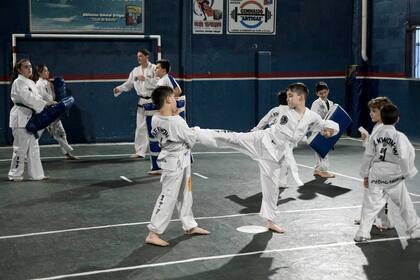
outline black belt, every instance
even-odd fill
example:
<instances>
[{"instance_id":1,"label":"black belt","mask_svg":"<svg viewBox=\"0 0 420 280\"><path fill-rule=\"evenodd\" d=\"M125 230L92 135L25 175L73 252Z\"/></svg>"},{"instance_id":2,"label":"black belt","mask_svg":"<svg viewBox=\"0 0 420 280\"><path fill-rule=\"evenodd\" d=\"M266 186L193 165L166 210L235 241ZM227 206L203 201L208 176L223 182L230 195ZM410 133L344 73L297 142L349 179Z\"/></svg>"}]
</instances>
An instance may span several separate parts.
<instances>
[{"instance_id":1,"label":"black belt","mask_svg":"<svg viewBox=\"0 0 420 280\"><path fill-rule=\"evenodd\" d=\"M145 96L140 96L140 98L148 100L149 99L151 99L151 97Z\"/></svg>"}]
</instances>

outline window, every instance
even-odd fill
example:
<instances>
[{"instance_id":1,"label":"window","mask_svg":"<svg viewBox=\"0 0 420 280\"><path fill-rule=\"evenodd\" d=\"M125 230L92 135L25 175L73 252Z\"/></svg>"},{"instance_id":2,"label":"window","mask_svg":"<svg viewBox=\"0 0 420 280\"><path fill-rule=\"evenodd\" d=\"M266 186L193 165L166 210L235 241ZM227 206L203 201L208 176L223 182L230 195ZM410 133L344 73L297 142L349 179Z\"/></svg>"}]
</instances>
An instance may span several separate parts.
<instances>
[{"instance_id":1,"label":"window","mask_svg":"<svg viewBox=\"0 0 420 280\"><path fill-rule=\"evenodd\" d=\"M413 45L413 59L412 63L413 67L413 77L416 78L420 78L420 26L418 26L414 29L413 40L414 44Z\"/></svg>"}]
</instances>

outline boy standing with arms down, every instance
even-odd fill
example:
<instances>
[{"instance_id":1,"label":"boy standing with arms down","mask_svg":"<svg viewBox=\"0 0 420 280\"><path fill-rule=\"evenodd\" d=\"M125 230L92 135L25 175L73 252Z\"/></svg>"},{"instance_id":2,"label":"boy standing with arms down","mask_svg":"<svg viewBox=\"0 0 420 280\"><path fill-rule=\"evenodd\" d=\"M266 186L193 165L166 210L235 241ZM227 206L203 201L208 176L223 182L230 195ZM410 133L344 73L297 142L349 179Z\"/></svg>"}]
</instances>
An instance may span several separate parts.
<instances>
[{"instance_id":1,"label":"boy standing with arms down","mask_svg":"<svg viewBox=\"0 0 420 280\"><path fill-rule=\"evenodd\" d=\"M317 83L315 88L316 94L319 98L312 103L311 110L319 114L322 119L324 119L333 105L334 105L332 101L328 100L329 93L329 89L327 83L321 81ZM319 156L317 152L315 152L316 166L315 164L314 175L319 176L323 178L333 178L336 176L328 172L329 164L328 154L323 158Z\"/></svg>"},{"instance_id":2,"label":"boy standing with arms down","mask_svg":"<svg viewBox=\"0 0 420 280\"><path fill-rule=\"evenodd\" d=\"M185 232L189 234L208 235L209 231L198 227L192 212L191 156L191 149L196 142L197 138L197 134L191 127L190 129L184 119L177 114L177 108L174 93L170 87L163 86L155 89L152 94L152 99L160 113L152 117L152 135L158 139L161 149L157 161L162 171L161 181L162 185L162 191L156 202L148 229L150 230L145 242L151 244L159 246L167 246L170 244L162 239L158 236L163 233L169 224L175 206L176 206Z\"/></svg>"},{"instance_id":3,"label":"boy standing with arms down","mask_svg":"<svg viewBox=\"0 0 420 280\"><path fill-rule=\"evenodd\" d=\"M381 109L384 105L392 104L391 100L387 97L383 96L379 96L370 100L368 104L371 120L375 124L372 130L371 135L363 128L359 128L365 149L369 141L370 137L374 137L376 131L383 126L380 113ZM386 204L378 214L375 220L374 224L378 229L383 230L394 228L394 224L390 221L389 214L388 203L384 203ZM355 220L355 224L360 225L360 220ZM384 197L384 200L388 200L390 198Z\"/></svg>"},{"instance_id":4,"label":"boy standing with arms down","mask_svg":"<svg viewBox=\"0 0 420 280\"><path fill-rule=\"evenodd\" d=\"M405 178L411 178L418 172L414 165L415 156L415 152L413 147L405 135L394 128L399 119L399 110L394 104L388 104L383 106L380 112L383 125L376 130L369 138L362 163L360 174L364 179L363 185L366 189L362 206L362 215L359 229L354 238L355 242L361 242L369 240L371 228L375 218L379 212L385 205L385 196L388 196L396 204L407 227L406 232L413 238L420 238L420 220L417 215L405 184Z\"/></svg>"},{"instance_id":5,"label":"boy standing with arms down","mask_svg":"<svg viewBox=\"0 0 420 280\"><path fill-rule=\"evenodd\" d=\"M291 173L298 185L304 185L300 179L297 170L297 166L293 154L292 149L306 134L309 128L313 131L321 131L325 137L330 137L338 133L339 129L338 124L332 121L323 121L320 116L305 107L305 103L308 93L307 87L302 83L295 83L288 86L287 93L287 98L288 106L280 106L279 116L275 124L268 129L255 131L247 133L225 133L212 130L201 129L197 130L200 142L205 145L220 148L232 148L245 154L257 161L260 169L260 179L263 197L260 212L260 216L267 220L267 228L278 233L283 233L285 230L273 222L276 215L277 204L279 192L279 187L281 172L284 168L290 168Z\"/></svg>"}]
</instances>

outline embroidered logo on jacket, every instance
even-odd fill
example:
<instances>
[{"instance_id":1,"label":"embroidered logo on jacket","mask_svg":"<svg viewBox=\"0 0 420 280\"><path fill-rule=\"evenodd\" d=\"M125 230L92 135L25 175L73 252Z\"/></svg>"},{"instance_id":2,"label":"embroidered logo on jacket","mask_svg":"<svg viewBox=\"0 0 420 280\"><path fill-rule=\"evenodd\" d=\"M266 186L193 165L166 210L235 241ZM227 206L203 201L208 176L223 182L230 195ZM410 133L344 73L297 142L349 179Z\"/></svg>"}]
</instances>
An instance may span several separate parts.
<instances>
[{"instance_id":1,"label":"embroidered logo on jacket","mask_svg":"<svg viewBox=\"0 0 420 280\"><path fill-rule=\"evenodd\" d=\"M283 125L285 125L288 121L288 117L285 115L283 115L280 120L280 124Z\"/></svg>"}]
</instances>

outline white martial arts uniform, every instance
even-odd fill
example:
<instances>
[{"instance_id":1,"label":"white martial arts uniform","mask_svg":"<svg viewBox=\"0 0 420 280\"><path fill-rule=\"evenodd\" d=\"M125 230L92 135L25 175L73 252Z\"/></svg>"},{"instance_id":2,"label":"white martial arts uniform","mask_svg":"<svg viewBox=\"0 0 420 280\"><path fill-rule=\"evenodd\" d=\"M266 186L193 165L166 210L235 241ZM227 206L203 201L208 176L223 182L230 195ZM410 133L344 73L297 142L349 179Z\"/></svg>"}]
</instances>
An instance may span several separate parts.
<instances>
[{"instance_id":1,"label":"white martial arts uniform","mask_svg":"<svg viewBox=\"0 0 420 280\"><path fill-rule=\"evenodd\" d=\"M333 102L327 99L326 101L325 101L320 98L319 98L313 102L311 108L311 110L315 112L320 115L323 120L327 114L334 104ZM327 155L323 158L319 156L319 154L315 152L314 154L315 156L316 161L315 170L317 170L323 172L327 172L329 167L329 162L328 155Z\"/></svg>"},{"instance_id":2,"label":"white martial arts uniform","mask_svg":"<svg viewBox=\"0 0 420 280\"><path fill-rule=\"evenodd\" d=\"M313 131L325 128L332 128L337 135L339 129L338 124L332 121L323 121L320 116L306 107L304 115L299 115L295 110L285 106L279 106L279 117L274 125L267 129L246 133L226 133L205 129L198 130L199 142L205 145L220 148L233 148L249 156L253 159L257 161L260 169L260 178L263 196L260 213L260 216L272 221L276 215L280 178L282 169L287 165L291 172L291 175L299 186L304 185L299 177L296 163L293 154L292 149L306 134L309 129Z\"/></svg>"},{"instance_id":3,"label":"white martial arts uniform","mask_svg":"<svg viewBox=\"0 0 420 280\"><path fill-rule=\"evenodd\" d=\"M191 167L191 150L197 139L197 133L193 128L189 128L184 119L178 115L172 116L162 116L158 114L153 116L152 121L152 135L158 139L161 150L158 157L157 162L162 171L161 180L162 186L162 190L156 202L150 222L148 226L149 230L158 234L162 234L167 227L172 216L175 205L178 211L181 222L185 231L190 230L198 225L193 217L192 208L193 203L192 196Z\"/></svg>"},{"instance_id":4,"label":"white martial arts uniform","mask_svg":"<svg viewBox=\"0 0 420 280\"><path fill-rule=\"evenodd\" d=\"M252 129L251 128L251 132L261 130L263 130L274 125L278 118L280 110L281 110L281 106L286 106L284 105L280 105L278 106L273 108L261 119L257 125L257 126ZM279 174L280 179L279 186L281 188L283 188L287 186L288 166L286 163L283 163L284 168L281 168L280 175ZM295 147L291 147L292 149Z\"/></svg>"},{"instance_id":5,"label":"white martial arts uniform","mask_svg":"<svg viewBox=\"0 0 420 280\"><path fill-rule=\"evenodd\" d=\"M74 150L69 144L66 137L66 133L60 119L58 119L52 123L46 128L50 135L59 143L61 150L64 155ZM47 80L40 77L36 84L39 93L43 99L48 102L55 100L55 93L50 82ZM40 137L43 131L38 133Z\"/></svg>"},{"instance_id":6,"label":"white martial arts uniform","mask_svg":"<svg viewBox=\"0 0 420 280\"><path fill-rule=\"evenodd\" d=\"M167 86L173 88L171 89L176 89L174 88L179 87L181 89L179 85L176 81L171 75L167 74L158 80L157 85L158 86Z\"/></svg>"},{"instance_id":7,"label":"white martial arts uniform","mask_svg":"<svg viewBox=\"0 0 420 280\"><path fill-rule=\"evenodd\" d=\"M369 184L364 196L360 226L356 236L370 239L370 231L375 218L379 212L384 207L386 200L386 195L396 204L400 211L401 216L406 224L408 234L420 236L420 221L414 208L405 184L405 178L411 178L418 172L414 165L415 153L414 149L406 136L402 133L397 131L393 125L382 125L370 137L367 145L362 163L360 174L363 178L368 178Z\"/></svg>"},{"instance_id":8,"label":"white martial arts uniform","mask_svg":"<svg viewBox=\"0 0 420 280\"><path fill-rule=\"evenodd\" d=\"M278 117L280 109L280 106L284 106L285 105L281 105L271 109L259 122L256 127L250 130L252 131L263 130L273 125L276 121Z\"/></svg>"},{"instance_id":9,"label":"white martial arts uniform","mask_svg":"<svg viewBox=\"0 0 420 280\"><path fill-rule=\"evenodd\" d=\"M388 209L384 206L379 212L375 219L374 224L376 226L379 228L383 228L388 229L393 228L395 224L392 220L392 216L390 212L394 211L393 206L392 204L388 204ZM369 136L369 133L365 139L364 139L362 143L365 148L367 147L370 137L374 136L378 129L382 127L384 125L381 123L376 123L372 130L371 134ZM389 198L386 194L384 198L385 203L384 204L389 202ZM364 192L364 196L367 195L367 189L365 189Z\"/></svg>"},{"instance_id":10,"label":"white martial arts uniform","mask_svg":"<svg viewBox=\"0 0 420 280\"><path fill-rule=\"evenodd\" d=\"M31 133L27 131L25 127L28 121L32 117L33 110L37 113L41 112L47 104L38 93L37 87L33 81L19 74L17 79L13 82L11 90L11 98L14 104L10 112L10 118L9 125L11 128L14 139L13 144L13 152L10 171L9 170L8 176L10 180L22 180L24 175L25 161L26 159L28 166L28 178L35 180L40 180L44 178L44 173L40 158L40 153L38 139ZM25 105L21 107L19 104ZM30 108L23 107L25 106Z\"/></svg>"},{"instance_id":11,"label":"white martial arts uniform","mask_svg":"<svg viewBox=\"0 0 420 280\"><path fill-rule=\"evenodd\" d=\"M137 112L136 126L135 137L135 151L138 156L144 157L149 143L146 123L146 119L144 111L143 104L150 102L151 92L156 88L157 80L154 73L155 69L155 65L149 62L146 68L144 68L140 65L132 70L127 81L121 85L116 88L124 92L130 91L134 87L136 92L139 97ZM145 81L140 81L137 77L141 75L145 77Z\"/></svg>"}]
</instances>

